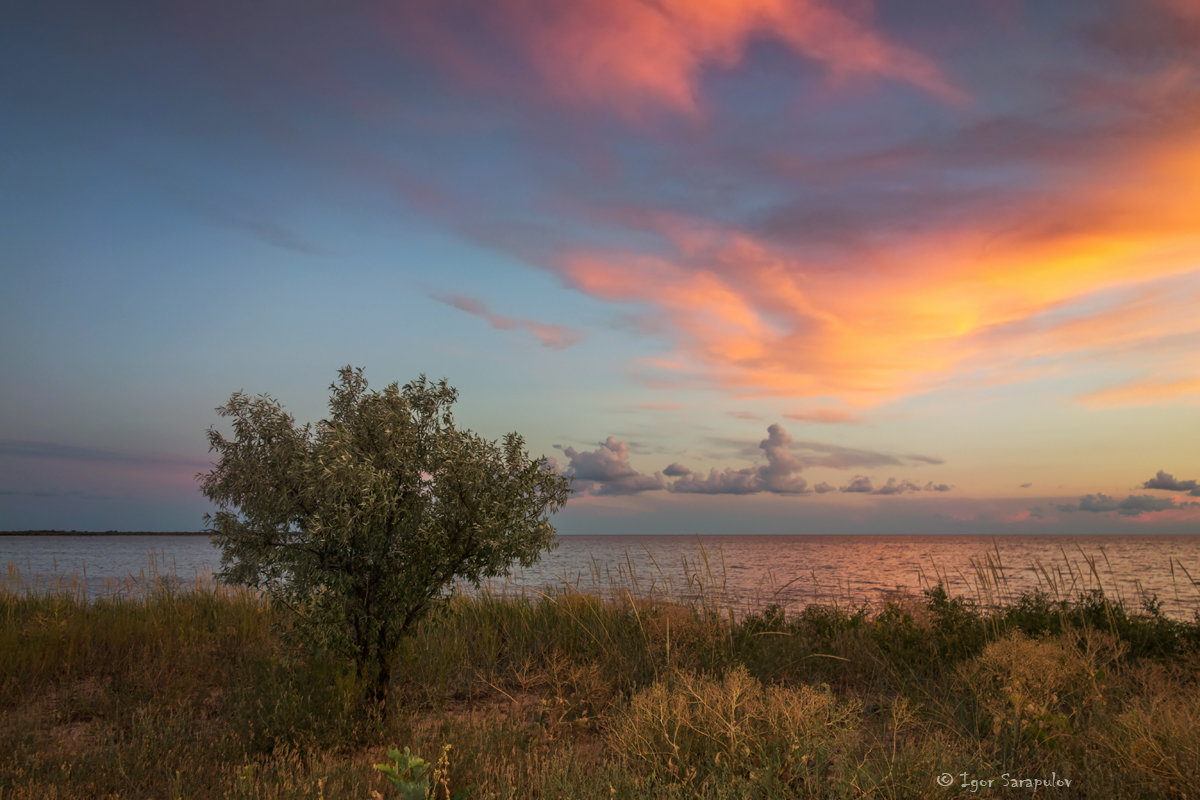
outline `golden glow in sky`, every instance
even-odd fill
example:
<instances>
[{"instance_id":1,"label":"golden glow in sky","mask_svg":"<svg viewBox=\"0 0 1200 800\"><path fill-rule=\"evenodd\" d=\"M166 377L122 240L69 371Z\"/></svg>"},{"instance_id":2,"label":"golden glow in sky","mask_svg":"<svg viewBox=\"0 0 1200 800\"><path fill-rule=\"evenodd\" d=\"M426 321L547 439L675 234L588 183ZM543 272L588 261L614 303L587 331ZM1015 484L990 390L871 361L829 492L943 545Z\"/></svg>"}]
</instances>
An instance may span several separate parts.
<instances>
[{"instance_id":1,"label":"golden glow in sky","mask_svg":"<svg viewBox=\"0 0 1200 800\"><path fill-rule=\"evenodd\" d=\"M461 421L493 438L515 428L577 480L561 529L600 532L620 518L646 532L986 532L1193 531L1200 516L1200 466L1190 432L1200 429L1200 13L1192 0L958 3L791 0L499 0L487 4L398 0L322 9L173 4L132 18L83 2L70 12L25 7L0 34L3 197L4 325L6 390L0 422L0 527L194 528L204 510L191 476L206 467L203 432L230 391L268 392L308 419L321 415L322 389L342 363L361 364L374 384L444 374L462 393Z\"/></svg>"}]
</instances>

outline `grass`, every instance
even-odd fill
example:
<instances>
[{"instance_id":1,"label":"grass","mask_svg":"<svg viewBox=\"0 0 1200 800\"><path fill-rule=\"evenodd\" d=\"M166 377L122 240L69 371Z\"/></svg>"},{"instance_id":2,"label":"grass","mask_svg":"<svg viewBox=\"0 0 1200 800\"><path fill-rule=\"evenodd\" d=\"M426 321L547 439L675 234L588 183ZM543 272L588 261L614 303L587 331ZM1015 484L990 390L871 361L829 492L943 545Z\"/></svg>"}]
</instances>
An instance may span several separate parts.
<instances>
[{"instance_id":1,"label":"grass","mask_svg":"<svg viewBox=\"0 0 1200 800\"><path fill-rule=\"evenodd\" d=\"M190 586L155 579L117 596L88 601L79 590L23 592L14 571L0 593L0 798L323 798L400 796L373 765L385 761L388 747L408 747L432 764L430 792L440 798L783 798L1012 796L1005 779L1071 780L1039 793L1051 797L1146 798L1195 796L1200 786L1200 619L1170 619L1153 600L1134 610L1101 590L1036 592L1005 603L951 596L935 582L921 596L893 597L878 606L816 605L792 611L775 606L735 612L716 600L722 585L708 570L683 603L616 586L602 595L572 589L514 595L496 591L458 597L407 642L397 664L391 712L383 722L358 712L353 674L333 659L291 645L286 617L252 594L202 581Z\"/></svg>"}]
</instances>

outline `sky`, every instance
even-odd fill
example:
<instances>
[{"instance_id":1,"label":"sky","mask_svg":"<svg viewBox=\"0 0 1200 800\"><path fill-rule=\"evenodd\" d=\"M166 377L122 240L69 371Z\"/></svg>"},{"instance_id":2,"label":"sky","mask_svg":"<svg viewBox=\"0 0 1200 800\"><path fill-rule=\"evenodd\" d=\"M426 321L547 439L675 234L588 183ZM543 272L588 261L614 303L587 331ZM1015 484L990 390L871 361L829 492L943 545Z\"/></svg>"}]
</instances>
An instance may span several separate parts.
<instances>
[{"instance_id":1,"label":"sky","mask_svg":"<svg viewBox=\"0 0 1200 800\"><path fill-rule=\"evenodd\" d=\"M554 520L561 534L1200 533L1200 3L1195 0L489 0L349 0L340 3L212 0L62 2L0 6L0 529L200 530L207 510L195 476L212 467L205 434L232 391L271 394L301 420L319 420L340 366L360 365L374 388L428 374L458 388L457 422L491 439L514 430L574 479L575 496Z\"/></svg>"}]
</instances>

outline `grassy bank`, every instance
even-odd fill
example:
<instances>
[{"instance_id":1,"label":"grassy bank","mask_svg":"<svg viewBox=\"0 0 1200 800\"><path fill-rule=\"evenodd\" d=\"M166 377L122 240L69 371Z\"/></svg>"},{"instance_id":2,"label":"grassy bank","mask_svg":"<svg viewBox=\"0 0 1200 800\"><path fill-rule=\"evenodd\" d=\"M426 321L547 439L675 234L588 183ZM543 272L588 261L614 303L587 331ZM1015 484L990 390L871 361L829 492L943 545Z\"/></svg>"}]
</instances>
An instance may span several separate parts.
<instances>
[{"instance_id":1,"label":"grassy bank","mask_svg":"<svg viewBox=\"0 0 1200 800\"><path fill-rule=\"evenodd\" d=\"M433 788L474 798L747 797L882 797L1031 796L1016 780L1058 780L1037 797L1151 798L1195 796L1200 788L1200 622L1167 619L1152 604L1135 612L1096 593L1063 602L1036 595L988 612L936 590L869 608L813 606L792 615L775 608L737 617L709 602L683 606L619 593L608 599L568 590L548 595L460 597L409 642L400 660L389 717L372 723L357 710L353 677L341 665L289 643L286 620L253 595L205 585L188 591L163 589L101 602L0 591L0 799L74 797L399 797L374 766L391 746L406 747L435 763Z\"/></svg>"}]
</instances>

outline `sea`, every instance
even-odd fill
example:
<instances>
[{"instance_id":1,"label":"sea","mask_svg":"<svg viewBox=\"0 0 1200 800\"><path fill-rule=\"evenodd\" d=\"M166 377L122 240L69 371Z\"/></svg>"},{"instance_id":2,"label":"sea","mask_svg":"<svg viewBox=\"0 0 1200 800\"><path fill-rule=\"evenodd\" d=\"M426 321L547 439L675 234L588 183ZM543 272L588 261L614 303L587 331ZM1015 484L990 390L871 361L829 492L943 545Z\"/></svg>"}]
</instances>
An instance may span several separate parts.
<instances>
[{"instance_id":1,"label":"sea","mask_svg":"<svg viewBox=\"0 0 1200 800\"><path fill-rule=\"evenodd\" d=\"M1192 619L1200 612L1200 535L1069 536L847 535L748 535L698 536L562 535L537 564L485 582L481 590L504 594L543 595L572 590L710 604L737 613L749 613L774 603L790 611L813 603L871 607L942 584L952 594L986 606L1011 602L1027 592L1040 591L1056 599L1072 599L1097 590L1135 610L1151 602L1171 617ZM218 581L222 554L203 534L104 535L0 536L1 587L22 591L67 591L90 597L143 595L165 582L180 588Z\"/></svg>"}]
</instances>

